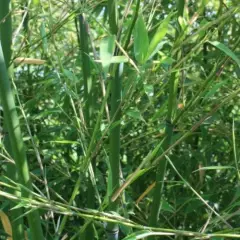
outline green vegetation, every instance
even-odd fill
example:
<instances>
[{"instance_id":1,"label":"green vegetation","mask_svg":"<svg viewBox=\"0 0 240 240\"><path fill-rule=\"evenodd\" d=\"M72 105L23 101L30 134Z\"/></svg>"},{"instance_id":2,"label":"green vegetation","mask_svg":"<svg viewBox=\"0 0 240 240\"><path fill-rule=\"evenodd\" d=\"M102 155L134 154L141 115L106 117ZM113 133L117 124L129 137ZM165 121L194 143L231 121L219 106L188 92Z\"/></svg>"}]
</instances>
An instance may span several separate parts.
<instances>
[{"instance_id":1,"label":"green vegetation","mask_svg":"<svg viewBox=\"0 0 240 240\"><path fill-rule=\"evenodd\" d=\"M240 90L239 86L240 68L240 9L238 1L210 0L193 1L179 0L174 1L114 0L93 1L75 0L69 1L41 0L26 1L20 0L1 0L0 5L0 128L1 186L0 190L1 208L0 238L16 240L25 239L33 240L90 239L126 240L145 239L211 239L216 240L240 238L239 220L240 188L239 157L240 135Z\"/></svg>"}]
</instances>

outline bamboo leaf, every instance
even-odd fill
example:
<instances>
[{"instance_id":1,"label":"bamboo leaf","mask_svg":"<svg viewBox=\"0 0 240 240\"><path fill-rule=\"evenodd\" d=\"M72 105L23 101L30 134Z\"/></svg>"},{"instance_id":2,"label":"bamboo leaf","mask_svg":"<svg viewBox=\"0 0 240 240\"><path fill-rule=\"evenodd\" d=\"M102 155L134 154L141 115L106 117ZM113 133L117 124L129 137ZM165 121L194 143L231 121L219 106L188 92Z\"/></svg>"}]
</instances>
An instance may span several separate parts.
<instances>
[{"instance_id":1,"label":"bamboo leaf","mask_svg":"<svg viewBox=\"0 0 240 240\"><path fill-rule=\"evenodd\" d=\"M147 97L153 97L154 95L154 86L151 84L148 84L144 85L144 89L145 93L149 96Z\"/></svg>"},{"instance_id":2,"label":"bamboo leaf","mask_svg":"<svg viewBox=\"0 0 240 240\"><path fill-rule=\"evenodd\" d=\"M52 143L66 144L78 144L80 143L76 141L64 140L57 140L53 141L49 141Z\"/></svg>"},{"instance_id":3,"label":"bamboo leaf","mask_svg":"<svg viewBox=\"0 0 240 240\"><path fill-rule=\"evenodd\" d=\"M20 57L15 59L14 58L14 63L19 64L23 64L21 63L25 64L28 64L41 65L46 63L46 60L31 58Z\"/></svg>"},{"instance_id":4,"label":"bamboo leaf","mask_svg":"<svg viewBox=\"0 0 240 240\"><path fill-rule=\"evenodd\" d=\"M203 167L198 169L192 172L195 172L203 170L224 170L231 169L235 169L235 167L227 166L210 166L206 167Z\"/></svg>"},{"instance_id":5,"label":"bamboo leaf","mask_svg":"<svg viewBox=\"0 0 240 240\"><path fill-rule=\"evenodd\" d=\"M139 236L144 237L145 235L146 234L150 232L151 231L145 230L141 230L143 231L139 231L132 234L124 238L123 240L134 240L138 239L137 236Z\"/></svg>"},{"instance_id":6,"label":"bamboo leaf","mask_svg":"<svg viewBox=\"0 0 240 240\"><path fill-rule=\"evenodd\" d=\"M126 113L127 115L135 119L139 120L144 121L144 120L140 112L137 108L130 108Z\"/></svg>"},{"instance_id":7,"label":"bamboo leaf","mask_svg":"<svg viewBox=\"0 0 240 240\"><path fill-rule=\"evenodd\" d=\"M174 13L170 13L162 22L159 26L156 32L151 41L149 46L147 55L147 59L151 58L158 50L158 46L163 38L164 38L168 30L168 26L170 21L173 14Z\"/></svg>"},{"instance_id":8,"label":"bamboo leaf","mask_svg":"<svg viewBox=\"0 0 240 240\"><path fill-rule=\"evenodd\" d=\"M103 38L100 44L100 58L105 75L106 74L108 73L109 67L111 63L114 52L115 44L115 36L111 35L110 36Z\"/></svg>"},{"instance_id":9,"label":"bamboo leaf","mask_svg":"<svg viewBox=\"0 0 240 240\"><path fill-rule=\"evenodd\" d=\"M8 217L4 212L0 210L0 217L3 227L5 231L10 237L7 237L7 240L12 240L12 227L10 221Z\"/></svg>"},{"instance_id":10,"label":"bamboo leaf","mask_svg":"<svg viewBox=\"0 0 240 240\"><path fill-rule=\"evenodd\" d=\"M175 211L174 207L168 203L165 199L162 199L162 209L168 212L174 213Z\"/></svg>"},{"instance_id":11,"label":"bamboo leaf","mask_svg":"<svg viewBox=\"0 0 240 240\"><path fill-rule=\"evenodd\" d=\"M147 172L148 172L149 169L147 168L145 168L138 171L138 172L131 181L131 183L132 183L138 179L138 178L142 176ZM131 176L134 174L131 174L127 177L127 181L130 177L131 179Z\"/></svg>"},{"instance_id":12,"label":"bamboo leaf","mask_svg":"<svg viewBox=\"0 0 240 240\"><path fill-rule=\"evenodd\" d=\"M145 63L149 45L148 33L146 27L142 14L140 14L136 22L136 23L134 31L134 52L136 60L141 64L143 64Z\"/></svg>"},{"instance_id":13,"label":"bamboo leaf","mask_svg":"<svg viewBox=\"0 0 240 240\"><path fill-rule=\"evenodd\" d=\"M39 5L40 1L38 0L33 0L33 2L35 5Z\"/></svg>"},{"instance_id":14,"label":"bamboo leaf","mask_svg":"<svg viewBox=\"0 0 240 240\"><path fill-rule=\"evenodd\" d=\"M111 59L111 63L123 63L128 62L128 58L125 56L113 56Z\"/></svg>"},{"instance_id":15,"label":"bamboo leaf","mask_svg":"<svg viewBox=\"0 0 240 240\"><path fill-rule=\"evenodd\" d=\"M63 72L66 77L71 81L77 81L76 77L73 72L70 71L66 69L64 69Z\"/></svg>"},{"instance_id":16,"label":"bamboo leaf","mask_svg":"<svg viewBox=\"0 0 240 240\"><path fill-rule=\"evenodd\" d=\"M231 51L233 50L231 50L225 45L224 44L217 41L208 41L208 43L209 43L217 48L223 52L228 56L234 60L238 65L239 67L240 65L240 60L234 52Z\"/></svg>"},{"instance_id":17,"label":"bamboo leaf","mask_svg":"<svg viewBox=\"0 0 240 240\"><path fill-rule=\"evenodd\" d=\"M134 240L141 239L151 236L158 236L175 235L174 233L160 232L155 232L147 230L140 230L142 231L138 231L124 238L123 240Z\"/></svg>"},{"instance_id":18,"label":"bamboo leaf","mask_svg":"<svg viewBox=\"0 0 240 240\"><path fill-rule=\"evenodd\" d=\"M223 81L214 85L210 90L211 91L208 91L204 97L204 99L212 97L217 91L218 89L222 87L222 86L228 82L228 80L224 81Z\"/></svg>"}]
</instances>

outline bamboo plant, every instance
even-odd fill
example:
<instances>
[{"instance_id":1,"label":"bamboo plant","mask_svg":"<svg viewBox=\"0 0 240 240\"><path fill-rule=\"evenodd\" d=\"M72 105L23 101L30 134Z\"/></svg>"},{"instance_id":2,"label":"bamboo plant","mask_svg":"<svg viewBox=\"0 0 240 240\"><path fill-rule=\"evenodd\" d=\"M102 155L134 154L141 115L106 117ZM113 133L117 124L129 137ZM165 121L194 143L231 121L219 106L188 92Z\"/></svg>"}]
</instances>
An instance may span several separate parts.
<instances>
[{"instance_id":1,"label":"bamboo plant","mask_svg":"<svg viewBox=\"0 0 240 240\"><path fill-rule=\"evenodd\" d=\"M177 95L178 83L180 75L179 70L172 73L170 77L169 85L168 108L166 120L165 135L166 136L163 143L162 148L164 150L168 149L171 145L172 138L173 132L173 123L176 110L177 106ZM164 181L167 165L167 158L163 158L158 165L156 173L156 184L153 195L153 201L151 210L149 218L149 225L154 227L158 225L158 221L161 208L163 191ZM185 0L179 0L178 3L178 17L183 16L184 6ZM176 42L179 35L181 38L181 29L179 24L176 33ZM179 52L173 57L181 59L181 53ZM148 239L153 240L157 238L153 236Z\"/></svg>"},{"instance_id":2,"label":"bamboo plant","mask_svg":"<svg viewBox=\"0 0 240 240\"><path fill-rule=\"evenodd\" d=\"M84 117L86 125L87 130L90 136L92 135L92 84L91 73L89 55L89 44L88 37L89 39L88 25L86 20L84 14L80 14L79 16L80 36L80 46L82 58L82 69L83 73L84 91L84 98L85 106ZM95 205L95 196L94 198L95 193L93 185L90 176L89 176L88 180L87 201L87 207L90 208L94 209ZM85 239L94 239L94 234L93 223L90 223L86 230L84 234ZM93 170L95 167L95 161L92 161ZM89 175L90 175L90 171L89 170Z\"/></svg>"},{"instance_id":3,"label":"bamboo plant","mask_svg":"<svg viewBox=\"0 0 240 240\"><path fill-rule=\"evenodd\" d=\"M11 51L12 31L12 25L10 7L10 0L6 0L1 4L0 13L0 37L1 43L3 50L3 54L6 66L8 69L9 74L11 74L10 64L12 49ZM12 229L12 236L13 240L18 239L24 239L24 232L23 217L22 219L23 212L21 208L11 209L16 206L16 203L10 201L10 205L11 211L10 218ZM7 166L7 177L18 183L18 177L15 165L8 163ZM4 137L4 146L10 155L12 155L12 152L9 137L7 134ZM20 192L17 190L9 189L9 193L20 197ZM5 120L4 127L4 131L7 132L6 122Z\"/></svg>"},{"instance_id":4,"label":"bamboo plant","mask_svg":"<svg viewBox=\"0 0 240 240\"><path fill-rule=\"evenodd\" d=\"M121 118L120 106L121 100L121 78L119 75L119 68L117 64L113 69L111 75L111 110L110 115L111 121L118 122L117 126L116 126L110 130L110 150L109 157L110 167L109 171L111 172L110 177L108 184L110 185L110 193L112 193L119 187L120 181L120 125L119 121ZM110 30L111 34L117 36L118 30L118 23L117 4L117 0L108 0L108 10L109 22ZM118 225L114 223L108 223L106 228L107 236L109 240L118 240L119 230ZM119 203L118 201L110 203L109 210L117 212Z\"/></svg>"},{"instance_id":5,"label":"bamboo plant","mask_svg":"<svg viewBox=\"0 0 240 240\"><path fill-rule=\"evenodd\" d=\"M7 69L11 56L11 20L7 19L6 25L1 25L1 33L0 56L0 96L3 107L5 127L9 136L9 143L11 150L12 155L15 161L16 173L14 169L11 169L8 171L11 176L15 176L17 172L19 183L26 187L29 191L22 189L22 196L31 199L32 197L32 185L25 151L20 126L20 124L15 104ZM40 216L38 210L35 210L28 213L27 216L32 238L38 240L44 240ZM12 236L16 239L22 238L23 234L23 228L22 223L19 219L13 226L15 228L13 232L14 236ZM5 1L1 5L1 16L5 16L5 13L9 13L9 1ZM15 215L16 214L20 214L19 210L13 214L17 217L21 217ZM4 53L2 52L4 47Z\"/></svg>"}]
</instances>

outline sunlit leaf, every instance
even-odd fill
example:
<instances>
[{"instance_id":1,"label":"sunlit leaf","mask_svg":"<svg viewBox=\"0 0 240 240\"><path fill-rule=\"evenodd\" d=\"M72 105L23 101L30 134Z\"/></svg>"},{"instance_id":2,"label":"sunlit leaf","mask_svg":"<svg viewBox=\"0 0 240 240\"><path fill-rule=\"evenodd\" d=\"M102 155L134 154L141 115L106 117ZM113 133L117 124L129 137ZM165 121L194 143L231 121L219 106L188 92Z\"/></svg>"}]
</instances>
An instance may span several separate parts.
<instances>
[{"instance_id":1,"label":"sunlit leaf","mask_svg":"<svg viewBox=\"0 0 240 240\"><path fill-rule=\"evenodd\" d=\"M209 167L205 167L199 168L200 169L193 171L196 172L202 170L224 170L231 169L235 169L235 167L229 166L207 166Z\"/></svg>"},{"instance_id":2,"label":"sunlit leaf","mask_svg":"<svg viewBox=\"0 0 240 240\"><path fill-rule=\"evenodd\" d=\"M115 45L115 36L111 35L109 35L101 40L100 47L100 58L105 75L106 73L107 75L111 62L112 64L112 58L114 53Z\"/></svg>"},{"instance_id":3,"label":"sunlit leaf","mask_svg":"<svg viewBox=\"0 0 240 240\"><path fill-rule=\"evenodd\" d=\"M76 141L64 140L54 140L56 141L51 141L51 143L55 143L64 144L80 144L80 143Z\"/></svg>"},{"instance_id":4,"label":"sunlit leaf","mask_svg":"<svg viewBox=\"0 0 240 240\"><path fill-rule=\"evenodd\" d=\"M128 58L125 56L113 56L111 59L111 63L121 63L128 62Z\"/></svg>"},{"instance_id":5,"label":"sunlit leaf","mask_svg":"<svg viewBox=\"0 0 240 240\"><path fill-rule=\"evenodd\" d=\"M165 36L168 30L168 26L170 21L173 14L174 13L170 13L160 24L156 32L151 41L149 46L147 55L147 59L151 58L156 52L156 50L158 46L161 42L161 41Z\"/></svg>"},{"instance_id":6,"label":"sunlit leaf","mask_svg":"<svg viewBox=\"0 0 240 240\"><path fill-rule=\"evenodd\" d=\"M173 233L159 232L155 232L147 230L140 230L142 231L138 231L124 238L123 240L134 240L141 239L151 236L157 236L176 235Z\"/></svg>"},{"instance_id":7,"label":"sunlit leaf","mask_svg":"<svg viewBox=\"0 0 240 240\"><path fill-rule=\"evenodd\" d=\"M132 183L147 172L149 170L147 169L142 169L138 171L138 172L134 177L131 182ZM133 175L131 174L130 174L127 179L131 177Z\"/></svg>"},{"instance_id":8,"label":"sunlit leaf","mask_svg":"<svg viewBox=\"0 0 240 240\"><path fill-rule=\"evenodd\" d=\"M142 237L141 238L148 236L146 234L150 233L150 231L146 230L141 230L143 231L139 231L132 234L124 238L123 240L135 240L140 238L136 238L138 237Z\"/></svg>"},{"instance_id":9,"label":"sunlit leaf","mask_svg":"<svg viewBox=\"0 0 240 240\"><path fill-rule=\"evenodd\" d=\"M208 41L208 43L209 43L217 48L223 52L228 56L234 60L238 65L239 67L240 65L240 60L234 52L231 51L233 50L231 50L225 45L224 44L217 41Z\"/></svg>"},{"instance_id":10,"label":"sunlit leaf","mask_svg":"<svg viewBox=\"0 0 240 240\"><path fill-rule=\"evenodd\" d=\"M143 64L145 63L149 45L148 33L146 27L142 14L140 14L137 20L135 25L134 36L134 52L136 60L141 64Z\"/></svg>"},{"instance_id":11,"label":"sunlit leaf","mask_svg":"<svg viewBox=\"0 0 240 240\"><path fill-rule=\"evenodd\" d=\"M33 2L35 5L39 5L40 1L41 0L33 0Z\"/></svg>"},{"instance_id":12,"label":"sunlit leaf","mask_svg":"<svg viewBox=\"0 0 240 240\"><path fill-rule=\"evenodd\" d=\"M147 84L143 86L145 87L144 88L146 95L147 93L148 97L153 97L154 93L154 89L153 85Z\"/></svg>"},{"instance_id":13,"label":"sunlit leaf","mask_svg":"<svg viewBox=\"0 0 240 240\"><path fill-rule=\"evenodd\" d=\"M46 63L46 60L33 58L17 57L19 58L14 59L14 63L21 64L27 64L32 65L30 64L35 65L41 65Z\"/></svg>"}]
</instances>

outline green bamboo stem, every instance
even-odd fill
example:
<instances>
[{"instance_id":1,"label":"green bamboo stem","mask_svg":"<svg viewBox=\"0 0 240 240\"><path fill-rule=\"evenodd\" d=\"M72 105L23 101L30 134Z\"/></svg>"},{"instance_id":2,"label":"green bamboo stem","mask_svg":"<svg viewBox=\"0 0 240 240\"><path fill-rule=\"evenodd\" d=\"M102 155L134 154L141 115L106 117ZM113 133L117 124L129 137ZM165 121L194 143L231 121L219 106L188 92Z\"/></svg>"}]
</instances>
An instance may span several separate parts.
<instances>
[{"instance_id":1,"label":"green bamboo stem","mask_svg":"<svg viewBox=\"0 0 240 240\"><path fill-rule=\"evenodd\" d=\"M165 140L163 144L163 150L164 150L168 149L171 144L173 132L173 121L177 104L177 89L179 76L178 72L173 72L170 77L169 86L168 109L168 111L166 121L166 125L165 130L166 136ZM152 207L151 210L149 220L149 225L154 227L158 226L158 220L161 208L162 198L163 193L164 179L167 166L167 160L165 157L159 164L157 168L156 175L156 185L154 190ZM182 16L183 15L184 7L185 0L179 0L178 3L178 16ZM179 32L176 36L176 41L178 36L181 37L181 33L180 26L179 27ZM156 238L155 236L152 236L148 239L153 240L157 239ZM181 56L177 56L177 52L175 57L179 57Z\"/></svg>"},{"instance_id":2,"label":"green bamboo stem","mask_svg":"<svg viewBox=\"0 0 240 240\"><path fill-rule=\"evenodd\" d=\"M16 203L14 202L10 202L10 218L12 229L12 236L13 240L24 239L24 231L23 218L21 217L19 217L23 215L23 209L19 208L13 209L16 205ZM7 177L8 177L16 182L18 182L18 177L15 166L13 164L9 163L7 165ZM9 138L8 136L5 136L4 141L4 145L9 154L12 155L11 150L11 148ZM21 197L21 193L18 191L14 189L9 188L7 191L9 191L7 192L16 196Z\"/></svg>"},{"instance_id":3,"label":"green bamboo stem","mask_svg":"<svg viewBox=\"0 0 240 240\"><path fill-rule=\"evenodd\" d=\"M83 14L80 14L79 18L80 30L80 38L82 61L83 80L84 86L84 99L85 105L84 112L84 116L87 128L90 129L90 115L91 95L91 73L90 66L89 53L88 34L88 26Z\"/></svg>"},{"instance_id":4,"label":"green bamboo stem","mask_svg":"<svg viewBox=\"0 0 240 240\"><path fill-rule=\"evenodd\" d=\"M80 45L82 60L83 83L84 87L84 118L86 125L88 133L90 136L94 135L92 129L92 109L93 111L92 102L92 81L90 64L89 53L89 45L88 40L89 36L88 29L88 25L83 14L79 14L79 20L75 21L76 29L78 36L78 42ZM95 204L95 189L89 176L88 182L87 203L87 207L94 210ZM94 239L94 232L93 223L90 223L86 229L86 231L81 235L85 239ZM72 205L73 202L77 194L78 190L80 186L80 176L76 183L71 197L68 205ZM68 215L64 215L57 234L60 237L68 219ZM95 168L95 161L92 161L93 171ZM85 170L82 169L80 175L83 173L85 174ZM78 24L79 22L80 32L78 29Z\"/></svg>"},{"instance_id":5,"label":"green bamboo stem","mask_svg":"<svg viewBox=\"0 0 240 240\"><path fill-rule=\"evenodd\" d=\"M10 10L10 0L3 0L5 1L1 1L0 14L0 36L2 47L4 57L7 68L9 67L11 57L12 49L11 51L12 33L12 24Z\"/></svg>"},{"instance_id":6,"label":"green bamboo stem","mask_svg":"<svg viewBox=\"0 0 240 240\"><path fill-rule=\"evenodd\" d=\"M92 113L92 82L90 65L89 54L89 44L88 35L89 37L88 29L88 25L83 14L79 14L80 36L80 43L82 58L82 69L83 73L84 91L84 95L85 109L84 113L86 125L89 134L92 135L91 124L92 126L92 121L91 117ZM95 193L93 184L92 184L90 176L89 175L88 182L87 203L87 207L91 209L94 209L95 205ZM90 223L86 229L85 233L84 234L84 239L94 239L94 230L93 223ZM94 170L95 168L95 161L92 161L92 164Z\"/></svg>"},{"instance_id":7,"label":"green bamboo stem","mask_svg":"<svg viewBox=\"0 0 240 240\"><path fill-rule=\"evenodd\" d=\"M1 44L3 48L3 53L6 65L10 73L10 62L12 50L11 51L12 33L12 25L10 9L10 0L6 0L1 3L0 14L0 34ZM10 219L12 227L12 237L14 240L17 239L24 239L24 233L23 218L19 217L23 215L23 210L20 208L13 209L16 205L16 203L12 202L11 201L9 206L11 210L12 209L9 213L10 213ZM15 165L8 163L7 166L7 177L15 181L16 182L18 182L18 176L16 170ZM4 138L4 144L5 148L10 155L12 155L11 147L10 144L9 137L7 134ZM20 197L20 192L15 190L16 189L8 189L9 193ZM5 120L4 127L4 131L7 131L6 122Z\"/></svg>"},{"instance_id":8,"label":"green bamboo stem","mask_svg":"<svg viewBox=\"0 0 240 240\"><path fill-rule=\"evenodd\" d=\"M29 172L27 160L20 128L20 125L15 105L13 93L12 93L9 79L1 45L0 46L0 95L3 107L4 112L4 116L6 124L6 128L8 132L13 155L17 171L19 178L19 182L30 190L32 190L32 185ZM38 212L39 211L35 210L27 214L28 222L30 229L32 238L35 240L44 240L41 224L41 220ZM29 191L22 190L22 196L31 199L32 195Z\"/></svg>"},{"instance_id":9,"label":"green bamboo stem","mask_svg":"<svg viewBox=\"0 0 240 240\"><path fill-rule=\"evenodd\" d=\"M120 183L120 124L119 124L110 130L110 151L109 156L110 170L111 174L109 174L109 182L108 180L110 195L119 187ZM111 110L110 115L111 121L114 120L114 122L120 122L121 116L120 108L121 98L121 79L119 73L119 67L117 64L113 69L111 77ZM117 10L117 0L108 0L108 6L109 22L110 30L111 34L117 36L118 31ZM118 224L114 223L108 223L106 227L106 231L108 240L118 240L119 230ZM118 212L119 201L115 201L110 204L108 210L111 211Z\"/></svg>"},{"instance_id":10,"label":"green bamboo stem","mask_svg":"<svg viewBox=\"0 0 240 240\"><path fill-rule=\"evenodd\" d=\"M118 23L117 25L118 21L117 8L117 0L108 0L108 12L109 22L110 30L111 34L116 35L117 35L118 31Z\"/></svg>"},{"instance_id":11,"label":"green bamboo stem","mask_svg":"<svg viewBox=\"0 0 240 240\"><path fill-rule=\"evenodd\" d=\"M157 168L156 177L156 185L154 190L152 207L151 210L149 221L149 225L152 226L157 226L159 214L161 209L161 201L164 182L164 178L167 165L167 160L165 157L159 164ZM166 137L163 143L163 150L166 150L171 144L172 137L173 131L173 127L172 120L176 107L176 84L178 81L177 77L178 77L176 73L172 73L171 77L169 85L170 85L170 90L168 104L168 112L166 122L166 126L165 131ZM155 239L154 237L150 237L150 239Z\"/></svg>"}]
</instances>

